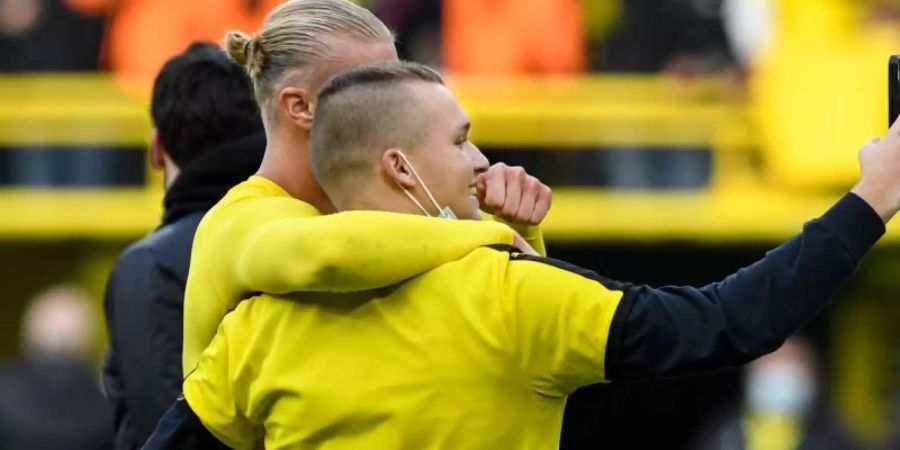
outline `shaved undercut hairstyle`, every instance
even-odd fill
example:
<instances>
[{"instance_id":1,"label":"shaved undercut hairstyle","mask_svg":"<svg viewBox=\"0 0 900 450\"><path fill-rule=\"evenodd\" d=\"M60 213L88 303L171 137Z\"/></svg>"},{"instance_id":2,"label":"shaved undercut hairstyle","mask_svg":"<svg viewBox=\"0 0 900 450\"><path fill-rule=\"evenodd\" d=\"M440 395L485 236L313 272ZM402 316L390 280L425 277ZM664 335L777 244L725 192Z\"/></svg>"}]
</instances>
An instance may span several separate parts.
<instances>
[{"instance_id":1,"label":"shaved undercut hairstyle","mask_svg":"<svg viewBox=\"0 0 900 450\"><path fill-rule=\"evenodd\" d=\"M228 32L225 38L228 55L247 70L252 80L257 101L262 111L264 121L271 123L275 116L278 92L287 84L311 73L316 65L335 56L327 44L329 37L347 38L364 42L381 42L393 44L394 37L387 27L369 10L346 0L288 0L271 11L258 31L252 36L236 30Z\"/></svg>"},{"instance_id":2,"label":"shaved undercut hairstyle","mask_svg":"<svg viewBox=\"0 0 900 450\"><path fill-rule=\"evenodd\" d=\"M427 127L427 119L412 88L413 83L445 84L440 75L424 65L408 62L389 62L361 66L335 76L326 83L319 92L311 134L310 150L313 170L316 178L328 195L341 192L343 188L356 187L360 177L370 172L385 150L396 147L409 154L414 153Z\"/></svg>"}]
</instances>

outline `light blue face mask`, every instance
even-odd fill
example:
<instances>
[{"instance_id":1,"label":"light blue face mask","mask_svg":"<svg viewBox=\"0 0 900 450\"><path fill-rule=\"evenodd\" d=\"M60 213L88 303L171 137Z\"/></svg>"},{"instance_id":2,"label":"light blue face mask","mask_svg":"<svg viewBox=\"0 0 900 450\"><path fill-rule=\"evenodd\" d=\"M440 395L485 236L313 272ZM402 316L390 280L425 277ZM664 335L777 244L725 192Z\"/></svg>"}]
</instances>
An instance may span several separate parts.
<instances>
[{"instance_id":1,"label":"light blue face mask","mask_svg":"<svg viewBox=\"0 0 900 450\"><path fill-rule=\"evenodd\" d=\"M409 168L413 175L420 184L428 197L432 203L439 212L437 217L444 219L457 219L457 217L449 206L441 207L413 166L406 156L401 151L400 155ZM428 217L433 217L421 203L406 189L400 186L403 191L412 202Z\"/></svg>"},{"instance_id":2,"label":"light blue face mask","mask_svg":"<svg viewBox=\"0 0 900 450\"><path fill-rule=\"evenodd\" d=\"M750 408L759 412L799 416L808 411L814 399L815 391L815 383L802 367L798 367L793 363L781 363L762 369L756 373L751 374L747 381L747 403Z\"/></svg>"}]
</instances>

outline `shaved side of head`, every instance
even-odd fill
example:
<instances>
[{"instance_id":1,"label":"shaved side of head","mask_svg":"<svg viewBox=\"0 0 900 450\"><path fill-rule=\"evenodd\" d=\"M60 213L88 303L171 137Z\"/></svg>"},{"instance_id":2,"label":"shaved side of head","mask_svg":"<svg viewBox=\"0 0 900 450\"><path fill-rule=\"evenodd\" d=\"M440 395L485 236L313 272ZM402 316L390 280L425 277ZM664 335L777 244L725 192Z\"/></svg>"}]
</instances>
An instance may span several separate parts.
<instances>
[{"instance_id":1,"label":"shaved side of head","mask_svg":"<svg viewBox=\"0 0 900 450\"><path fill-rule=\"evenodd\" d=\"M427 132L428 116L416 95L414 87L416 83L444 84L438 73L422 65L405 62L394 62L359 67L335 76L324 85L319 94L311 136L311 157L314 174L326 193L332 197L361 186L365 179L373 173L373 169L385 149L396 148L412 154L418 147L423 134Z\"/></svg>"}]
</instances>

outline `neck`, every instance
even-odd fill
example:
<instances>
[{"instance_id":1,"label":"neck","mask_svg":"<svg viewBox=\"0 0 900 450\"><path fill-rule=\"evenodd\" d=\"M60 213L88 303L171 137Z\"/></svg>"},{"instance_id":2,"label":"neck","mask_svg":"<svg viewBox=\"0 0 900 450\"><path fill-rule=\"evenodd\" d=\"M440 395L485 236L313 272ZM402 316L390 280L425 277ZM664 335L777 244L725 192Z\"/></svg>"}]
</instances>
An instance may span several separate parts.
<instances>
[{"instance_id":1,"label":"neck","mask_svg":"<svg viewBox=\"0 0 900 450\"><path fill-rule=\"evenodd\" d=\"M180 169L166 154L165 159L165 164L163 169L164 183L164 188L166 191L170 189L172 185L180 174Z\"/></svg>"},{"instance_id":2,"label":"neck","mask_svg":"<svg viewBox=\"0 0 900 450\"><path fill-rule=\"evenodd\" d=\"M363 189L355 187L344 190L350 194L336 203L339 211L354 210L384 211L424 216L423 212L417 207L398 189L387 186L373 186L371 183Z\"/></svg>"},{"instance_id":3,"label":"neck","mask_svg":"<svg viewBox=\"0 0 900 450\"><path fill-rule=\"evenodd\" d=\"M315 179L309 157L308 135L300 136L281 136L275 135L270 138L259 170L257 174L273 181L294 197L311 204L323 213L330 213L336 210Z\"/></svg>"}]
</instances>

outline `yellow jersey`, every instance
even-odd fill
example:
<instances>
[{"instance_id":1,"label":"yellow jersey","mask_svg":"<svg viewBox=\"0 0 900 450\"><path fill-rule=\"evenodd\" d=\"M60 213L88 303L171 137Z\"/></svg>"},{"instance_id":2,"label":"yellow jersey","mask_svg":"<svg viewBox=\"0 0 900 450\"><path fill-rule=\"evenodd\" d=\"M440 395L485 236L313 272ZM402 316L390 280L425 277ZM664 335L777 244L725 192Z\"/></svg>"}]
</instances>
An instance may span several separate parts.
<instances>
[{"instance_id":1,"label":"yellow jersey","mask_svg":"<svg viewBox=\"0 0 900 450\"><path fill-rule=\"evenodd\" d=\"M455 221L415 216L398 220L397 215L374 211L360 211L337 215L321 215L312 205L296 199L272 181L260 176L254 176L230 190L204 217L195 234L184 302L183 370L185 375L194 368L201 353L211 341L222 318L244 298L259 292L279 294L299 291L348 292L387 286L419 274L443 262L455 260L482 245L512 242L512 229L493 221ZM541 232L536 226L522 230L523 236L536 249L543 251ZM399 259L384 250L389 244L392 250L406 256ZM377 227L379 234L374 237L367 226Z\"/></svg>"},{"instance_id":2,"label":"yellow jersey","mask_svg":"<svg viewBox=\"0 0 900 450\"><path fill-rule=\"evenodd\" d=\"M484 247L401 284L373 291L345 294L304 293L287 296L263 295L242 303L226 316L213 342L201 358L197 369L184 382L185 399L207 429L224 444L236 449L253 449L263 440L266 449L557 449L566 396L578 387L605 380L604 360L610 326L623 294L583 276L534 259L522 260L515 253Z\"/></svg>"}]
</instances>

